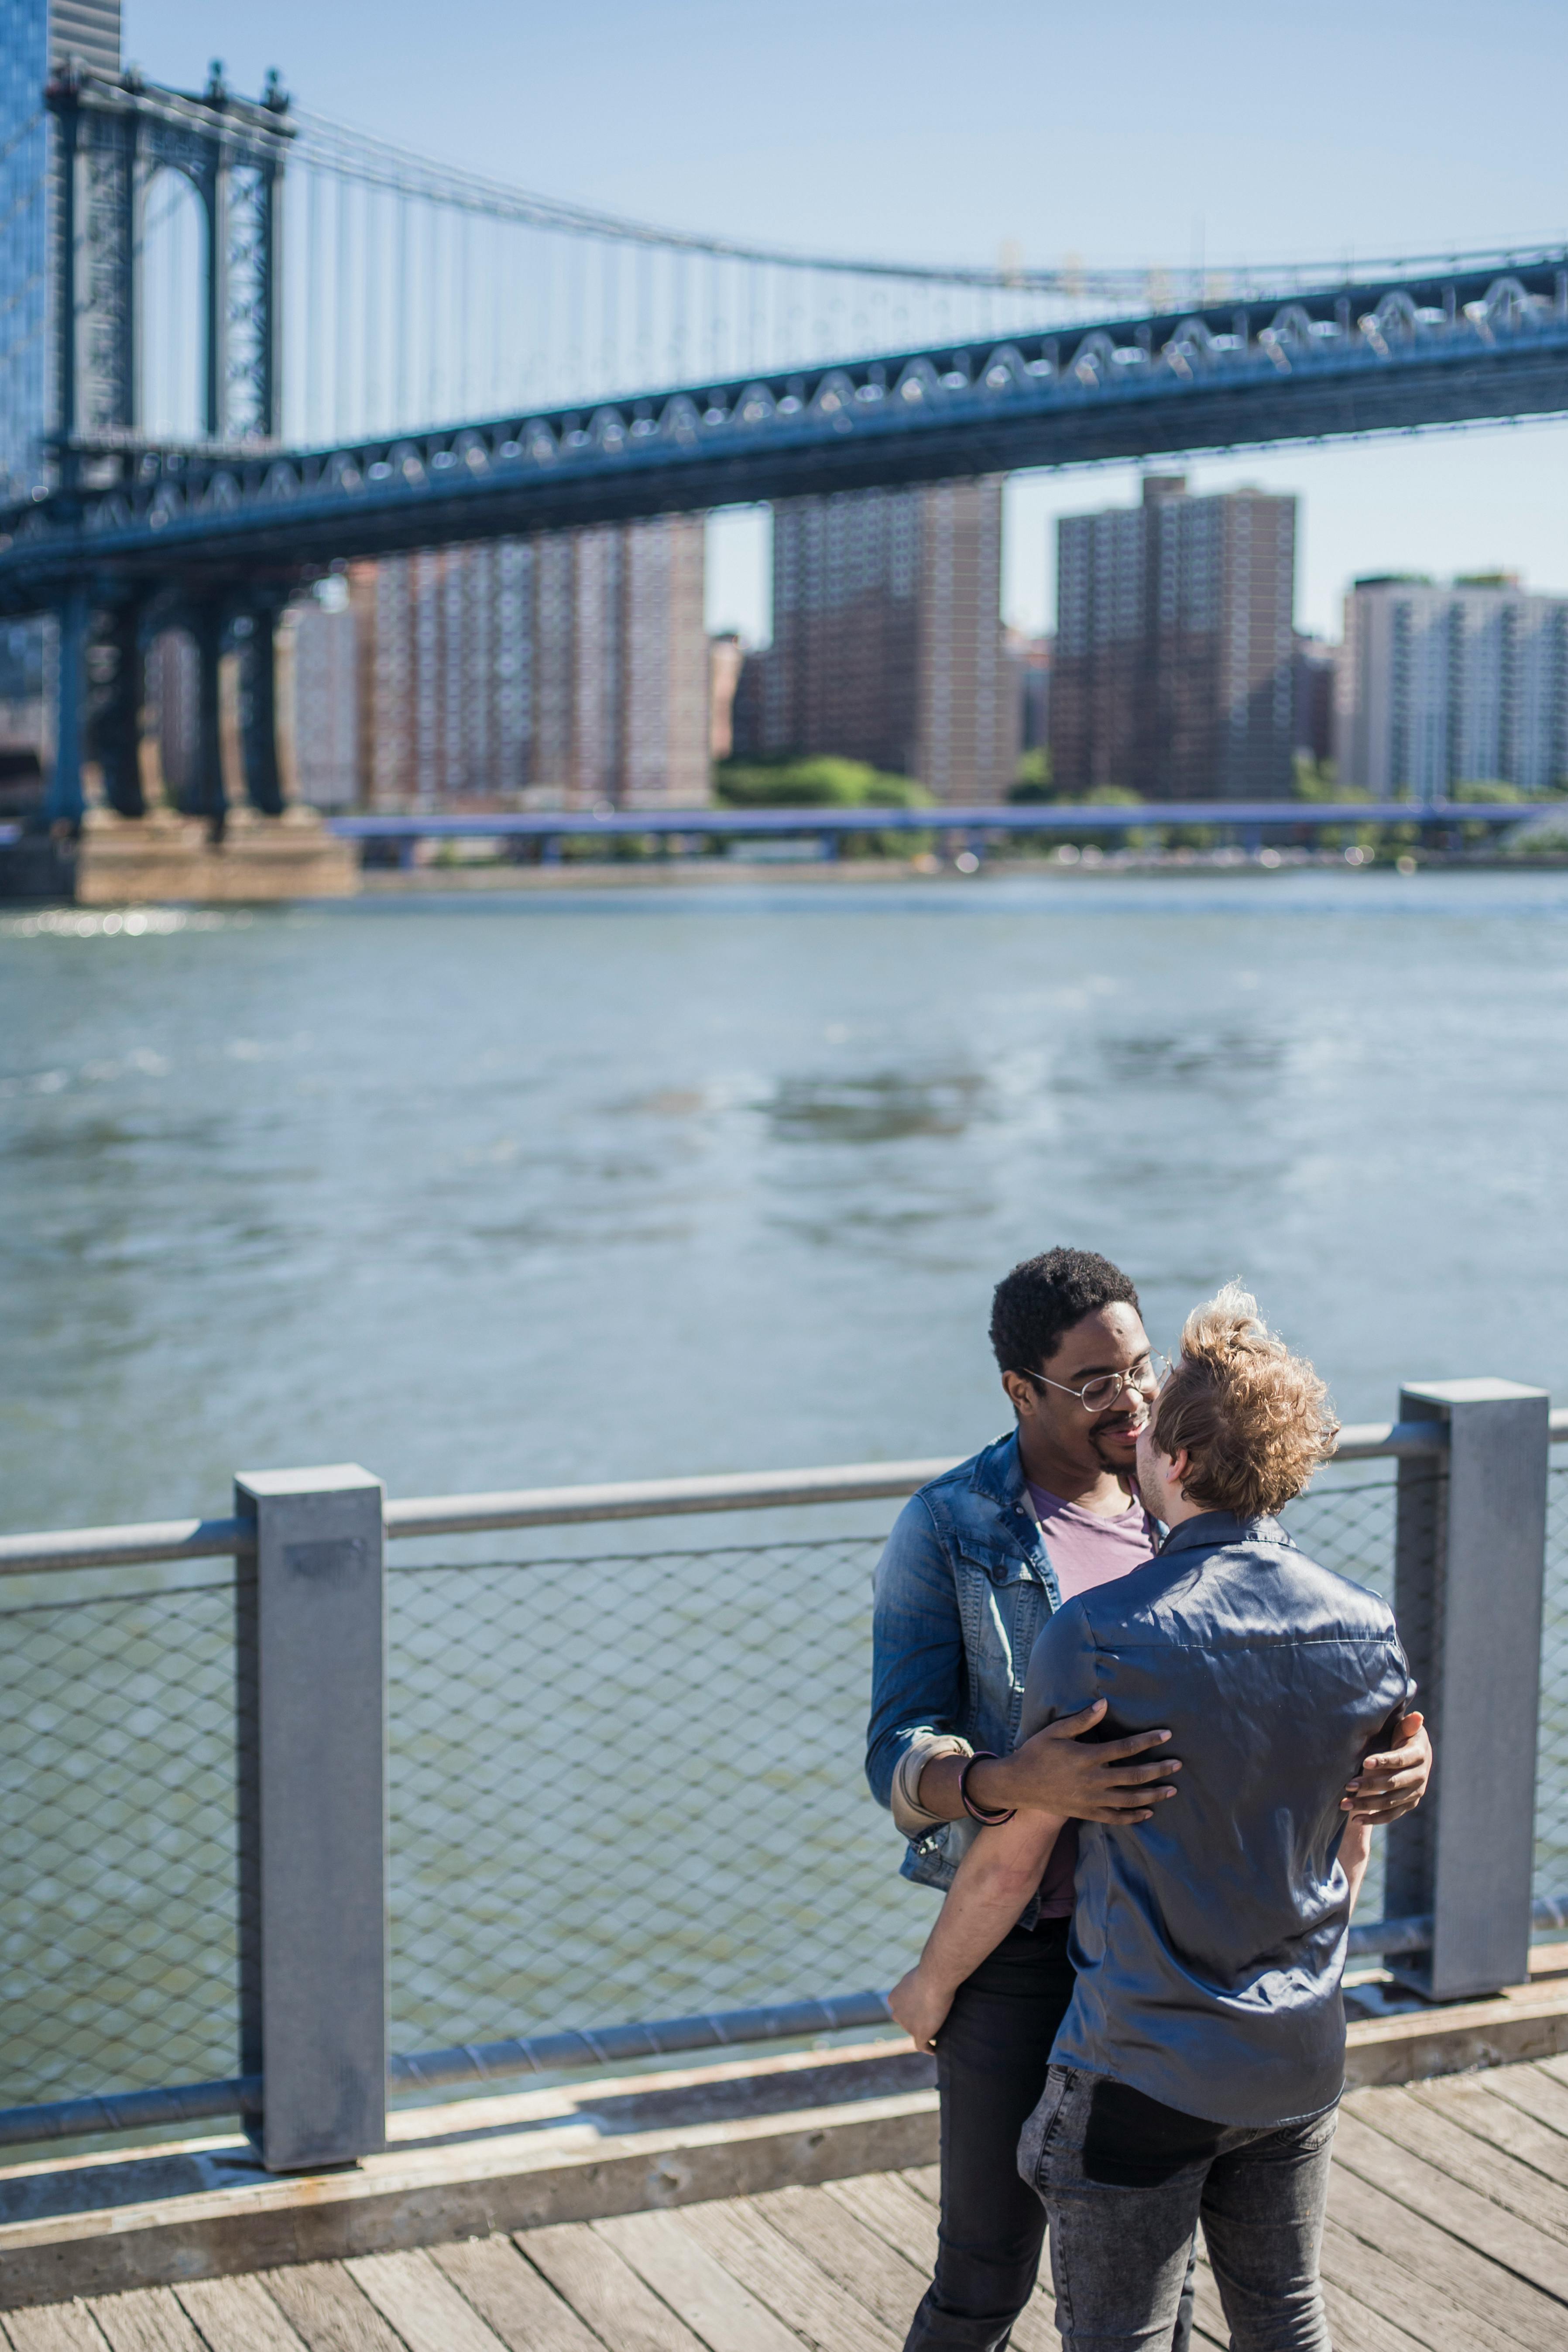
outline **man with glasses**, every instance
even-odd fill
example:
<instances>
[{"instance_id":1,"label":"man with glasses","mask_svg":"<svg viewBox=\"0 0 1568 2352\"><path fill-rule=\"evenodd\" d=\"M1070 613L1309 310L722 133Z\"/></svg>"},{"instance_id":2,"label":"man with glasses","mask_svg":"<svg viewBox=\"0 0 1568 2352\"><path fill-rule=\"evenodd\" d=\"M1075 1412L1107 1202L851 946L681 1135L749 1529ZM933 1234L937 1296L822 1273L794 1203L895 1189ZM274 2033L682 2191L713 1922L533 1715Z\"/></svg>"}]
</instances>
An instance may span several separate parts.
<instances>
[{"instance_id":1,"label":"man with glasses","mask_svg":"<svg viewBox=\"0 0 1568 2352\"><path fill-rule=\"evenodd\" d=\"M1044 2092L1051 2045L1072 1997L1074 1974L1068 1952L1079 1820L1130 1826L1179 1796L1180 1760L1162 1755L1171 1734L1160 1727L1110 1741L1085 1740L1106 1711L1101 1702L1053 1723L1015 1749L1029 1658L1039 1630L1061 1602L1121 1578L1152 1559L1160 1531L1134 1496L1136 1447L1158 1386L1133 1284L1095 1253L1059 1248L1015 1267L994 1291L990 1335L1016 1425L1004 1436L914 1496L898 1519L878 1570L867 1778L909 1842L903 1874L945 1890L980 1824L1003 1822L1022 1807L1067 1819L1037 1894L1011 1931L958 1990L936 2047L942 2110L942 2211L937 2272L915 2317L905 2352L1000 2352L1034 2287L1044 2232L1043 2208L1016 2171L1019 2133ZM1431 1765L1425 1732L1386 1755L1368 1758L1351 1790L1363 1818L1390 1822L1419 1802ZM1185 2304L1173 2341L1184 2352L1191 2328Z\"/></svg>"}]
</instances>

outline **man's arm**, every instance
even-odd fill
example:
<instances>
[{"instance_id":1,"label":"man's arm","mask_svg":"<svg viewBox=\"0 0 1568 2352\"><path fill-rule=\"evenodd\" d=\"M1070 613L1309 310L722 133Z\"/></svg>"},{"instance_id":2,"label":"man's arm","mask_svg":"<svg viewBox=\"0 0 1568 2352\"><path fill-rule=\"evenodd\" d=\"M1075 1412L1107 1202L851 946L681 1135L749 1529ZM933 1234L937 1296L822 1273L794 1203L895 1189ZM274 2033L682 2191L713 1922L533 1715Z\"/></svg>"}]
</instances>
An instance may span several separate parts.
<instances>
[{"instance_id":1,"label":"man's arm","mask_svg":"<svg viewBox=\"0 0 1568 2352\"><path fill-rule=\"evenodd\" d=\"M865 1770L873 1794L909 1838L965 1813L958 1785L973 1748L957 1731L963 1685L963 1645L952 1572L919 1496L900 1514L877 1570L873 1619L873 1688ZM1118 1741L1079 1746L1077 1739L1100 1719L1104 1706L1096 1702L1004 1757L975 1763L967 1785L974 1804L990 1812L1027 1807L1064 1818L1123 1822L1147 1818L1151 1805L1175 1792L1167 1785L1173 1767L1132 1761L1169 1739L1169 1732L1149 1731Z\"/></svg>"},{"instance_id":2,"label":"man's arm","mask_svg":"<svg viewBox=\"0 0 1568 2352\"><path fill-rule=\"evenodd\" d=\"M1171 1739L1169 1729L1156 1729L1102 1743L1079 1744L1105 1714L1105 1703L1097 1699L1076 1714L1053 1722L1005 1757L975 1762L966 1781L970 1797L983 1811L1037 1809L1061 1818L1131 1824L1147 1820L1153 1805L1177 1794L1168 1780L1182 1766L1172 1759L1137 1764L1133 1760ZM921 1807L940 1819L956 1819L964 1811L958 1787L965 1758L951 1754L928 1760L920 1776L918 1796Z\"/></svg>"},{"instance_id":3,"label":"man's arm","mask_svg":"<svg viewBox=\"0 0 1568 2352\"><path fill-rule=\"evenodd\" d=\"M964 1855L916 1967L905 1974L888 1998L893 2018L910 2032L918 2049L931 2049L959 1987L1011 1930L1035 1893L1065 1818L1032 1810L1019 1812L1010 1823L983 1830Z\"/></svg>"},{"instance_id":4,"label":"man's arm","mask_svg":"<svg viewBox=\"0 0 1568 2352\"><path fill-rule=\"evenodd\" d=\"M1413 1811L1425 1796L1432 1770L1433 1748L1420 1713L1407 1713L1390 1729L1399 1744L1366 1757L1357 1777L1347 1782L1342 1810L1368 1823L1387 1823Z\"/></svg>"},{"instance_id":5,"label":"man's arm","mask_svg":"<svg viewBox=\"0 0 1568 2352\"><path fill-rule=\"evenodd\" d=\"M1372 1839L1372 1826L1364 1815L1355 1815L1348 1823L1341 1840L1339 1860L1350 1885L1350 1912L1353 1912L1370 1860Z\"/></svg>"},{"instance_id":6,"label":"man's arm","mask_svg":"<svg viewBox=\"0 0 1568 2352\"><path fill-rule=\"evenodd\" d=\"M919 1962L889 1995L891 2012L921 2048L930 2048L959 1987L1008 1933L1033 1895L1067 1816L1033 1808L1019 1811L1010 1822L983 1830L965 1853ZM1033 1647L1026 1679L1024 1723L1038 1731L1056 1722L1076 1720L1093 1698L1096 1675L1095 1647L1080 1603L1071 1603L1047 1621Z\"/></svg>"}]
</instances>

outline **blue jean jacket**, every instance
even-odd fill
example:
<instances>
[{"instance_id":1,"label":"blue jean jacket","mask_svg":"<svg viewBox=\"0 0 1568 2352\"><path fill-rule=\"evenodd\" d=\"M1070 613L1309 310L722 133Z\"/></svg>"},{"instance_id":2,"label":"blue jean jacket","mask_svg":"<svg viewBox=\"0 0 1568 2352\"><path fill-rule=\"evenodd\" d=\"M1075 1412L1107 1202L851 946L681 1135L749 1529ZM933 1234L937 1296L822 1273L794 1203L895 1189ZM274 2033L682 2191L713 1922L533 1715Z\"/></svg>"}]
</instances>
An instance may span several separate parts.
<instances>
[{"instance_id":1,"label":"blue jean jacket","mask_svg":"<svg viewBox=\"0 0 1568 2352\"><path fill-rule=\"evenodd\" d=\"M875 1580L873 1685L865 1770L874 1797L891 1811L910 1838L901 1873L916 1882L945 1890L976 1830L971 1822L933 1822L911 1806L912 1787L928 1758L958 1748L1009 1753L1018 1730L1030 1653L1039 1629L1060 1602L1056 1576L1027 1498L1016 1433L1010 1433L914 1494L899 1517L881 1557ZM1034 1923L1033 1903L1021 1924Z\"/></svg>"}]
</instances>

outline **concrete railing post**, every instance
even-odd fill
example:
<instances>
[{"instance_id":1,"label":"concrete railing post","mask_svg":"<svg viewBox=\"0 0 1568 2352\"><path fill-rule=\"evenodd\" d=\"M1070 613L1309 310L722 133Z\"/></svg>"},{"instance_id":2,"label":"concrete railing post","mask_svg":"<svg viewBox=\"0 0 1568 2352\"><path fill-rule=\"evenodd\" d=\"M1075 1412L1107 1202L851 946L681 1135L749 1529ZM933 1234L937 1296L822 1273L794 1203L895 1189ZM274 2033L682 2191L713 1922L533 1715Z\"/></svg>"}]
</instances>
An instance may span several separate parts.
<instances>
[{"instance_id":1,"label":"concrete railing post","mask_svg":"<svg viewBox=\"0 0 1568 2352\"><path fill-rule=\"evenodd\" d=\"M264 2106L258 2137L267 2168L282 2171L352 2162L385 2146L386 2033L385 1638L382 1483L356 1465L238 1475L235 1512L257 1527L256 1574L239 1580L239 1628L242 2072L262 2074Z\"/></svg>"},{"instance_id":2,"label":"concrete railing post","mask_svg":"<svg viewBox=\"0 0 1568 2352\"><path fill-rule=\"evenodd\" d=\"M1435 1933L1430 1954L1390 1958L1390 1965L1433 2000L1495 1992L1528 1978L1549 1439L1547 1391L1500 1380L1476 1379L1419 1384L1401 1389L1400 1419L1444 1421L1449 1433L1447 1454L1400 1462L1395 1576L1395 1611L1436 1753L1432 1790L1423 1809L1389 1831L1385 1916L1431 1916Z\"/></svg>"}]
</instances>

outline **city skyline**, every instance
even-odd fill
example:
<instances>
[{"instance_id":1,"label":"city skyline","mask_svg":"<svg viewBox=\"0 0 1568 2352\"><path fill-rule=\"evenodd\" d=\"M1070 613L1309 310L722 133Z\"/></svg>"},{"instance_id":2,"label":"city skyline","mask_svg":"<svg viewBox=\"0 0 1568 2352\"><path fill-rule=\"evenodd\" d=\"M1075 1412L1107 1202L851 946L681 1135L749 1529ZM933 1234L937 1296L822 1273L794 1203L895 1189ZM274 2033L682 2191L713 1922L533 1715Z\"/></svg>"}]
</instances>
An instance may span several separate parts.
<instances>
[{"instance_id":1,"label":"city skyline","mask_svg":"<svg viewBox=\"0 0 1568 2352\"><path fill-rule=\"evenodd\" d=\"M1511 571L1542 593L1568 593L1568 427L1530 424L1398 436L1326 448L1287 448L1157 462L1184 470L1194 493L1206 496L1250 487L1300 499L1296 617L1301 629L1330 639L1340 636L1344 599L1358 575L1412 572L1443 579L1475 572ZM1059 519L1092 507L1136 503L1152 460L1011 476L1004 490L1002 611L1005 622L1030 635L1054 633L1056 621L1055 532ZM768 643L771 625L769 529L765 509L737 508L710 519L708 621L712 629L736 628L752 643ZM1493 483L1493 501L1428 496L1422 473L1440 465L1432 487L1484 472Z\"/></svg>"}]
</instances>

